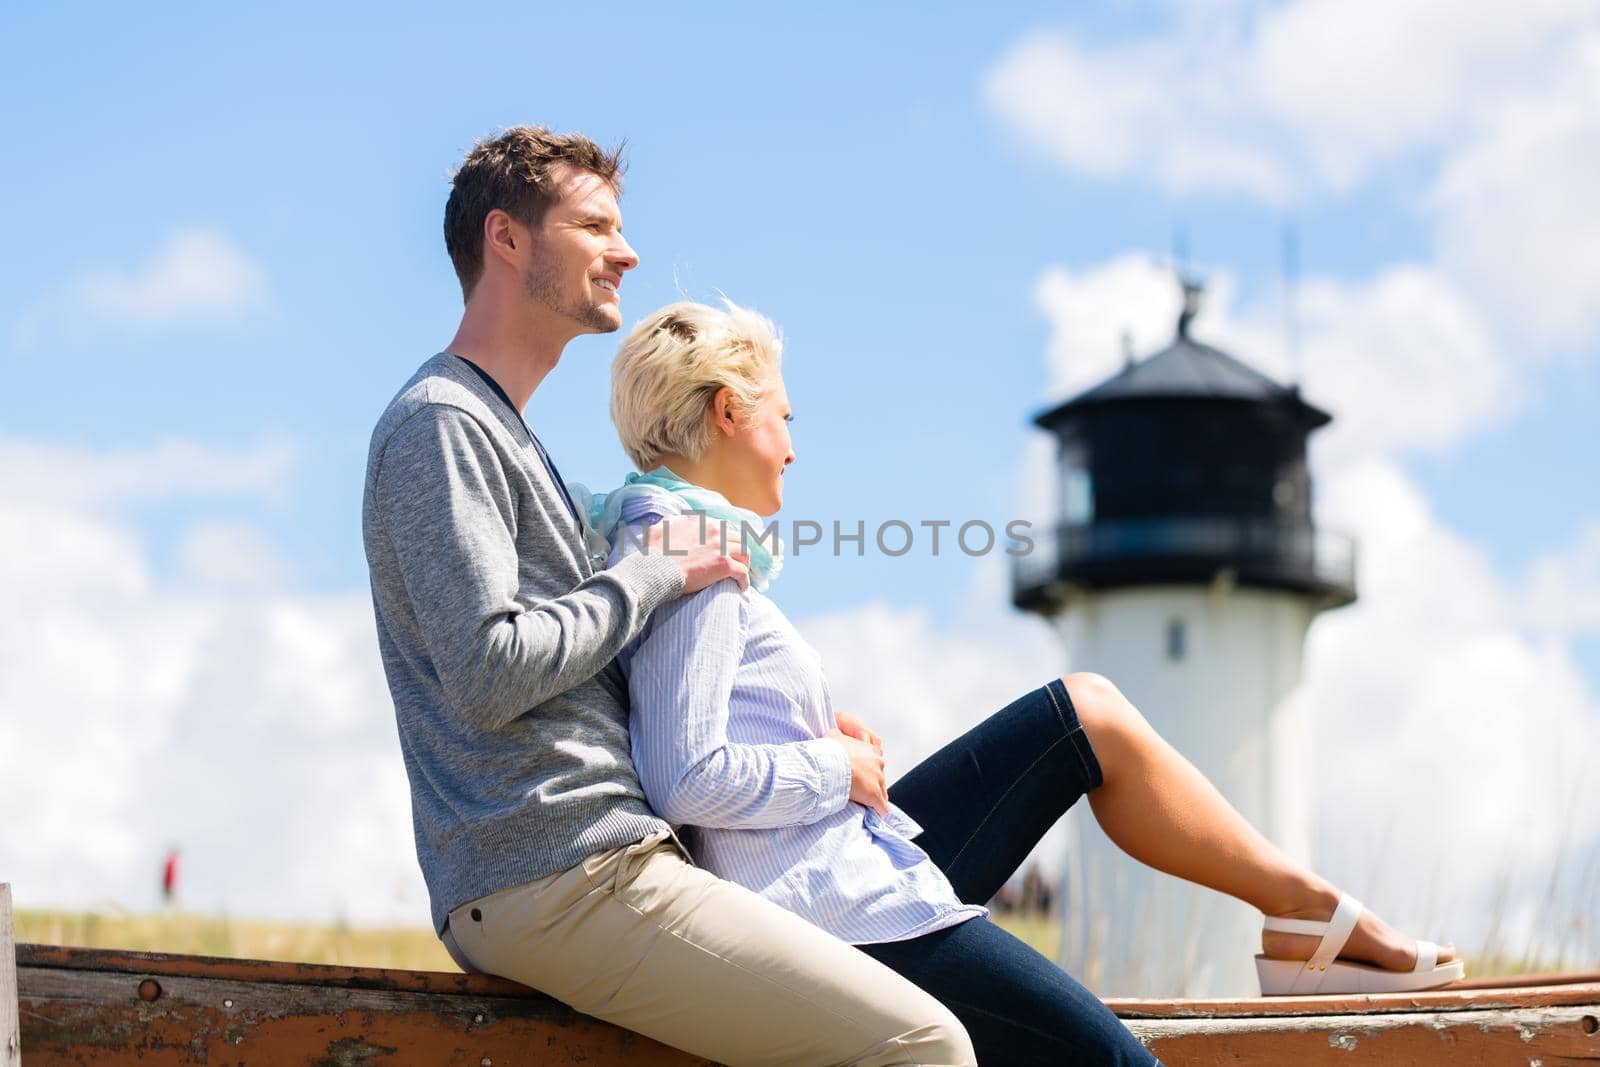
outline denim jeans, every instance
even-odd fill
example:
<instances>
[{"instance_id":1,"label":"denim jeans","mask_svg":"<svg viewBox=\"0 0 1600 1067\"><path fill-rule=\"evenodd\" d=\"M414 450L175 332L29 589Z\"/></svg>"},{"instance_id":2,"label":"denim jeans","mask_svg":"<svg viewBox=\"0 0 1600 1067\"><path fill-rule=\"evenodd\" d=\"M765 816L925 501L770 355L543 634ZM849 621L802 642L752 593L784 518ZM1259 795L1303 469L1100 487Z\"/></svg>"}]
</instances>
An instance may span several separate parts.
<instances>
[{"instance_id":1,"label":"denim jeans","mask_svg":"<svg viewBox=\"0 0 1600 1067\"><path fill-rule=\"evenodd\" d=\"M944 872L963 902L985 904L1015 871L1045 833L1077 799L1102 782L1101 768L1060 678L1010 704L914 768L889 789L890 798L925 829L916 842ZM976 919L910 940L857 946L942 1001L967 1026L981 1065L1124 1065L1146 1067L1155 1059L1101 1001L1059 967L989 921Z\"/></svg>"}]
</instances>

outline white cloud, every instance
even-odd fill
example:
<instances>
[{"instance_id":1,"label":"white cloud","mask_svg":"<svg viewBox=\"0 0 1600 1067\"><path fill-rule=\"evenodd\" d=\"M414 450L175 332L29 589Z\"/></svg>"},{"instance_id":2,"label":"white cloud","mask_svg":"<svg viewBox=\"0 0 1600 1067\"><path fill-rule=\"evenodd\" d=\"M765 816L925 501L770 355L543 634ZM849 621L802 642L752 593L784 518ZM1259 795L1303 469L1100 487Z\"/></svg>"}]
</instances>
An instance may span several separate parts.
<instances>
[{"instance_id":1,"label":"white cloud","mask_svg":"<svg viewBox=\"0 0 1600 1067\"><path fill-rule=\"evenodd\" d=\"M1318 487L1328 521L1356 533L1360 543L1359 601L1318 621L1307 643L1306 677L1315 735L1321 867L1375 907L1388 900L1393 921L1454 938L1472 952L1518 943L1548 963L1567 951L1575 962L1600 952L1600 932L1589 930L1576 939L1558 921L1593 914L1593 889L1582 880L1600 858L1600 824L1593 801L1600 789L1600 696L1589 687L1568 646L1518 625L1526 591L1497 577L1484 553L1441 524L1411 480L1393 463L1373 458L1324 473ZM1501 892L1509 897L1498 943L1489 910ZM1543 900L1543 915L1519 911Z\"/></svg>"},{"instance_id":2,"label":"white cloud","mask_svg":"<svg viewBox=\"0 0 1600 1067\"><path fill-rule=\"evenodd\" d=\"M187 582L197 586L240 590L281 588L292 572L289 563L260 531L248 523L218 520L197 523L183 534L177 549L178 569Z\"/></svg>"},{"instance_id":3,"label":"white cloud","mask_svg":"<svg viewBox=\"0 0 1600 1067\"><path fill-rule=\"evenodd\" d=\"M1510 87L1540 82L1551 67L1569 61L1572 32L1596 24L1595 8L1578 0L1542 0L1513 7L1489 3L1442 5L1425 0L1296 0L1281 5L1243 4L1177 12L1167 30L1141 39L1091 47L1052 30L1027 33L992 69L983 88L992 108L1039 147L1074 170L1097 177L1135 178L1181 193L1238 192L1273 199L1348 188L1395 158L1448 145L1471 125L1479 109L1500 99Z\"/></svg>"},{"instance_id":4,"label":"white cloud","mask_svg":"<svg viewBox=\"0 0 1600 1067\"><path fill-rule=\"evenodd\" d=\"M284 461L271 452L212 450L186 441L101 454L8 442L7 457L27 455L32 478L0 504L0 599L16 608L0 616L0 810L20 814L0 827L0 864L23 906L155 905L161 857L171 843L184 850L183 901L189 907L248 915L421 924L428 911L411 835L409 798L366 591L318 595L294 591L270 538L237 520L201 517L179 539L179 584L162 579L149 547L114 506L180 498L201 505L275 493L284 477ZM96 465L107 472L109 490L98 497L77 481Z\"/></svg>"},{"instance_id":5,"label":"white cloud","mask_svg":"<svg viewBox=\"0 0 1600 1067\"><path fill-rule=\"evenodd\" d=\"M0 554L0 586L11 603L32 604L54 595L92 595L97 591L123 596L136 596L150 589L152 579L138 535L121 524L64 511L7 502L0 506L0 542L15 549ZM94 567L83 566L85 560L97 561Z\"/></svg>"},{"instance_id":6,"label":"white cloud","mask_svg":"<svg viewBox=\"0 0 1600 1067\"><path fill-rule=\"evenodd\" d=\"M1150 185L1181 195L1240 194L1273 204L1314 201L1345 193L1382 175L1395 179L1385 191L1400 209L1420 209L1433 227L1434 269L1490 313L1494 327L1536 356L1577 346L1600 328L1600 215L1593 210L1593 175L1600 170L1600 7L1585 0L1533 0L1526 4L1439 4L1429 0L1293 0L1282 4L1179 5L1165 30L1135 40L1094 46L1055 30L1027 33L991 68L982 90L992 110L1026 141L1069 170L1094 178Z\"/></svg>"},{"instance_id":7,"label":"white cloud","mask_svg":"<svg viewBox=\"0 0 1600 1067\"><path fill-rule=\"evenodd\" d=\"M1492 332L1463 293L1440 274L1423 266L1391 265L1370 280L1354 283L1314 278L1302 287L1298 300L1303 344L1300 359L1304 389L1338 416L1320 445L1333 455L1395 451L1438 452L1515 417L1526 399L1519 369L1497 345ZM1252 309L1243 328L1253 336L1252 350L1267 351L1274 330L1267 309Z\"/></svg>"},{"instance_id":8,"label":"white cloud","mask_svg":"<svg viewBox=\"0 0 1600 1067\"><path fill-rule=\"evenodd\" d=\"M194 322L229 321L261 307L266 302L267 286L264 270L224 234L203 228L173 232L153 255L130 271L96 270L81 278L76 288L89 312L109 324L159 328Z\"/></svg>"},{"instance_id":9,"label":"white cloud","mask_svg":"<svg viewBox=\"0 0 1600 1067\"><path fill-rule=\"evenodd\" d=\"M298 451L286 440L267 440L242 448L204 444L190 440L172 439L139 446L91 449L0 437L0 469L6 472L6 501L13 506L25 503L57 508L113 509L133 501L147 502L191 498L264 498L275 502L285 494Z\"/></svg>"},{"instance_id":10,"label":"white cloud","mask_svg":"<svg viewBox=\"0 0 1600 1067\"><path fill-rule=\"evenodd\" d=\"M35 349L46 337L57 335L79 340L93 331L131 331L150 335L178 329L232 325L270 306L270 288L264 268L225 234L213 229L189 228L171 232L151 255L131 268L94 266L33 304L11 325L12 346L24 351Z\"/></svg>"},{"instance_id":11,"label":"white cloud","mask_svg":"<svg viewBox=\"0 0 1600 1067\"><path fill-rule=\"evenodd\" d=\"M1600 328L1600 211L1596 211L1595 175L1600 173L1600 27L1574 43L1575 62L1562 66L1550 92L1520 92L1486 107L1483 121L1466 143L1446 161L1426 198L1435 219L1440 262L1466 282L1472 293L1536 349L1576 344Z\"/></svg>"},{"instance_id":12,"label":"white cloud","mask_svg":"<svg viewBox=\"0 0 1600 1067\"><path fill-rule=\"evenodd\" d=\"M1218 66L1238 62L1246 73L1237 106L1256 115L1309 161L1311 178L1338 189L1362 180L1372 169L1399 156L1448 143L1509 88L1541 78L1550 63L1564 60L1568 35L1577 27L1594 24L1594 8L1581 0L1535 0L1513 6L1488 2L1444 4L1423 0L1300 0L1260 11L1241 55L1216 55Z\"/></svg>"},{"instance_id":13,"label":"white cloud","mask_svg":"<svg viewBox=\"0 0 1600 1067\"><path fill-rule=\"evenodd\" d=\"M1579 636L1600 633L1600 519L1591 519L1566 546L1542 555L1529 566L1520 616L1535 630L1559 636Z\"/></svg>"},{"instance_id":14,"label":"white cloud","mask_svg":"<svg viewBox=\"0 0 1600 1067\"><path fill-rule=\"evenodd\" d=\"M1081 392L1117 372L1124 364L1124 342L1135 356L1145 356L1172 342L1182 297L1172 271L1137 253L1126 253L1091 269L1075 273L1057 265L1046 269L1034 285L1034 301L1050 322L1050 335L1046 351L1049 396L1054 400ZM1220 305L1214 295L1208 302L1208 321ZM1221 276L1213 279L1213 285L1222 284Z\"/></svg>"},{"instance_id":15,"label":"white cloud","mask_svg":"<svg viewBox=\"0 0 1600 1067\"><path fill-rule=\"evenodd\" d=\"M1102 179L1130 177L1184 192L1243 192L1275 201L1287 198L1293 189L1292 171L1259 144L1227 132L1238 120L1235 88L1196 65L1180 40L1164 39L1090 53L1062 34L1036 33L1023 38L989 75L984 90L989 105L1028 139L1068 169ZM1211 83L1207 92L1194 92L1193 75Z\"/></svg>"},{"instance_id":16,"label":"white cloud","mask_svg":"<svg viewBox=\"0 0 1600 1067\"><path fill-rule=\"evenodd\" d=\"M1321 459L1404 450L1436 452L1516 415L1525 396L1515 369L1467 298L1443 276L1422 266L1396 265L1361 283L1313 277L1301 286L1296 303L1302 341L1293 363L1285 352L1282 308L1263 303L1237 307L1235 279L1227 272L1214 273L1190 335L1218 347L1284 383L1299 381L1307 400L1336 414L1334 424L1314 437ZM1121 337L1127 335L1139 359L1172 342L1181 296L1171 273L1148 258L1130 252L1081 271L1049 267L1035 285L1035 300L1052 326L1047 351L1053 400L1077 393L1116 373L1123 364Z\"/></svg>"}]
</instances>

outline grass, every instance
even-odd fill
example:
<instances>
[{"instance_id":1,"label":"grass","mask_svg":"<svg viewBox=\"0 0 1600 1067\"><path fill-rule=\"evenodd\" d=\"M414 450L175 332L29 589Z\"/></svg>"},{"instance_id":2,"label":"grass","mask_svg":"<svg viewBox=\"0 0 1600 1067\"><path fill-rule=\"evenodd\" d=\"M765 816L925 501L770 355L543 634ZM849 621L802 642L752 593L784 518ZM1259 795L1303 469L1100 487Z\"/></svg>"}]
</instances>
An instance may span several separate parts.
<instances>
[{"instance_id":1,"label":"grass","mask_svg":"<svg viewBox=\"0 0 1600 1067\"><path fill-rule=\"evenodd\" d=\"M14 915L15 939L20 942L294 962L453 972L457 969L431 931L425 927L360 927L278 923L175 912L144 914L19 910ZM995 915L996 923L1050 959L1056 959L1062 933L1058 919L1038 913ZM1511 953L1468 954L1472 976L1531 974L1571 969L1571 960L1549 961Z\"/></svg>"},{"instance_id":2,"label":"grass","mask_svg":"<svg viewBox=\"0 0 1600 1067\"><path fill-rule=\"evenodd\" d=\"M445 971L458 970L432 932L425 927L379 928L276 923L174 912L141 915L20 909L14 916L15 938L18 942L337 965ZM999 924L1053 960L1059 944L1059 922L1042 916L1004 916Z\"/></svg>"},{"instance_id":3,"label":"grass","mask_svg":"<svg viewBox=\"0 0 1600 1067\"><path fill-rule=\"evenodd\" d=\"M457 969L434 934L425 927L359 927L277 923L173 912L140 915L20 910L14 915L15 939L19 942L338 965L452 971Z\"/></svg>"}]
</instances>

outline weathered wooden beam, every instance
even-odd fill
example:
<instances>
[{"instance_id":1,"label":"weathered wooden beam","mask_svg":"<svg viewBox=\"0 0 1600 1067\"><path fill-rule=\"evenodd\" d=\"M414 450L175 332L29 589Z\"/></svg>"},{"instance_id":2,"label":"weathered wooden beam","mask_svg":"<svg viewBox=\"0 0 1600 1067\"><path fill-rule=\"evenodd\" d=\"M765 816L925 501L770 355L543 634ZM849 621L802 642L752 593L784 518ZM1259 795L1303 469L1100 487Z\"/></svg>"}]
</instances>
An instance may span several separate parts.
<instances>
[{"instance_id":1,"label":"weathered wooden beam","mask_svg":"<svg viewBox=\"0 0 1600 1067\"><path fill-rule=\"evenodd\" d=\"M0 883L0 1067L19 1067L21 1061L19 1017L19 988L14 943L11 890L9 883Z\"/></svg>"},{"instance_id":2,"label":"weathered wooden beam","mask_svg":"<svg viewBox=\"0 0 1600 1067\"><path fill-rule=\"evenodd\" d=\"M332 1065L451 1064L631 1064L694 1067L696 1059L577 1013L549 998L505 980L458 974L321 966L25 945L16 948L27 1067L137 1063L147 1065L309 1063ZM1478 981L1442 991L1406 995L1215 1000L1113 1000L1107 1002L1169 1067L1416 1064L1487 1065L1540 1063L1544 1067L1600 1063L1600 974Z\"/></svg>"},{"instance_id":3,"label":"weathered wooden beam","mask_svg":"<svg viewBox=\"0 0 1600 1067\"><path fill-rule=\"evenodd\" d=\"M1478 979L1456 983L1442 989L1415 993L1300 996L1239 999L1106 999L1105 1004L1124 1019L1271 1017L1334 1015L1397 1014L1530 1008L1595 1006L1600 1000L1600 973L1519 976L1502 979Z\"/></svg>"},{"instance_id":4,"label":"weathered wooden beam","mask_svg":"<svg viewBox=\"0 0 1600 1067\"><path fill-rule=\"evenodd\" d=\"M1129 1027L1169 1067L1276 1067L1286 1064L1308 1067L1386 1067L1397 1064L1484 1067L1518 1064L1567 1065L1600 1065L1600 1043L1593 1034L1596 1007L1346 1015L1323 1014L1294 1017L1249 1017L1198 1019L1126 1020Z\"/></svg>"},{"instance_id":5,"label":"weathered wooden beam","mask_svg":"<svg viewBox=\"0 0 1600 1067\"><path fill-rule=\"evenodd\" d=\"M638 1064L650 1067L696 1067L701 1061L640 1036L577 1013L554 1000L503 980L452 974L293 964L21 945L19 976L25 1010L22 1029L29 1048L27 1067L138 1063L152 1067L229 1064L394 1065L420 1063L481 1067L498 1064Z\"/></svg>"}]
</instances>

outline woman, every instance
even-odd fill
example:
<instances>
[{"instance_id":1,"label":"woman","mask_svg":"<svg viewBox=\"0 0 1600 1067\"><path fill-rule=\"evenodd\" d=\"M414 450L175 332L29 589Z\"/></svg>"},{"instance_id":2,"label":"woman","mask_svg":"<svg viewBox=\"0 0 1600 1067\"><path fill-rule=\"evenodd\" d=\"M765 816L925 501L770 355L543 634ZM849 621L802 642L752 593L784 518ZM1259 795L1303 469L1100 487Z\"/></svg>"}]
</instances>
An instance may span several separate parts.
<instances>
[{"instance_id":1,"label":"woman","mask_svg":"<svg viewBox=\"0 0 1600 1067\"><path fill-rule=\"evenodd\" d=\"M1371 991L1432 988L1462 977L1452 950L1406 939L1321 878L1287 858L1243 819L1201 774L1156 733L1110 681L1089 673L1067 675L1021 697L884 789L881 744L860 722L832 708L820 660L764 592L782 567L777 545L754 537L781 505L783 473L793 460L777 333L767 319L729 303L726 311L686 301L661 309L635 326L613 364L612 417L638 470L617 492L587 501L595 547L615 562L643 542L638 530L669 515L695 512L745 528L753 588L744 594L730 580L657 610L647 629L620 657L630 682L633 754L647 797L667 820L681 827L696 862L796 912L889 966L946 1003L967 1027L981 1062L999 1064L1147 1064L1151 1056L1095 997L1059 968L987 920L984 906L1062 813L1084 795L1106 835L1137 860L1248 902L1267 915L1257 962L1264 993Z\"/></svg>"}]
</instances>

